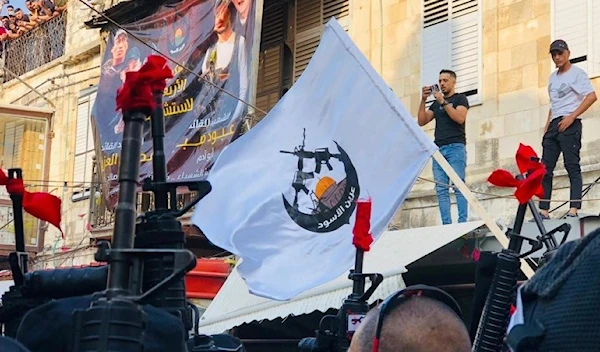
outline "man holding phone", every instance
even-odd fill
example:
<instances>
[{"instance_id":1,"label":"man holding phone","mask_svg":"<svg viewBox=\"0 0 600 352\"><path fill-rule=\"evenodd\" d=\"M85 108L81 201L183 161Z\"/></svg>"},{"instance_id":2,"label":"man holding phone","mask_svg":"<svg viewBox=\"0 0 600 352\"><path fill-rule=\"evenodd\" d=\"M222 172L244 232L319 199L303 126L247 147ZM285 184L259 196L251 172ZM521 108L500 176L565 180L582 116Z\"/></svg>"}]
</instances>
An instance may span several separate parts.
<instances>
[{"instance_id":1,"label":"man holding phone","mask_svg":"<svg viewBox=\"0 0 600 352\"><path fill-rule=\"evenodd\" d=\"M445 69L440 71L439 78L439 90L434 86L427 86L422 88L422 97L418 112L418 122L421 127L436 119L435 134L435 143L439 148L440 153L446 158L448 162L464 182L466 174L466 143L465 124L468 110L470 106L466 95L455 92L456 76L455 72ZM452 223L449 189L449 177L437 162L433 159L433 175L436 182L435 188L437 195L443 225ZM460 192L456 190L456 195L458 211L458 222L466 222L468 217L468 202ZM426 101L430 94L434 96L435 100L428 110L426 110Z\"/></svg>"}]
</instances>

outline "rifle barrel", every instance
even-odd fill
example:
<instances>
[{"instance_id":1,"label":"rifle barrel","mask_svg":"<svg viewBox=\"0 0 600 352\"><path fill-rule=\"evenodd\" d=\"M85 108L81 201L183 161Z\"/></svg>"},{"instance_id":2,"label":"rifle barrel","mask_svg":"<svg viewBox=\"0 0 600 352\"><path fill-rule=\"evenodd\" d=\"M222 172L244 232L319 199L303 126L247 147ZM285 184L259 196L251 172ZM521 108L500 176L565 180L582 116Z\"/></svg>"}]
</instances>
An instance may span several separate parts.
<instances>
[{"instance_id":1,"label":"rifle barrel","mask_svg":"<svg viewBox=\"0 0 600 352\"><path fill-rule=\"evenodd\" d=\"M167 180L166 160L164 148L165 127L164 122L163 91L154 91L153 95L156 106L151 118L151 130L153 142L153 180L156 182L166 182ZM162 190L158 192L154 192L155 196L155 209L168 209L168 203L167 192Z\"/></svg>"},{"instance_id":2,"label":"rifle barrel","mask_svg":"<svg viewBox=\"0 0 600 352\"><path fill-rule=\"evenodd\" d=\"M358 274L362 274L363 272L364 251L357 248L356 251L355 263L355 267L354 272ZM358 280L354 280L353 285L353 294L356 294L358 297L364 294L365 288L365 280L366 279L362 278Z\"/></svg>"},{"instance_id":3,"label":"rifle barrel","mask_svg":"<svg viewBox=\"0 0 600 352\"><path fill-rule=\"evenodd\" d=\"M128 249L133 248L135 232L136 212L136 197L139 175L141 147L143 135L143 127L145 120L145 114L141 112L131 112L125 111L123 117L125 126L122 141L122 153L119 168L119 200L115 212L115 221L112 245L113 249ZM108 285L108 291L117 294L127 294L129 290L129 264L126 260L113 258L109 266Z\"/></svg>"}]
</instances>

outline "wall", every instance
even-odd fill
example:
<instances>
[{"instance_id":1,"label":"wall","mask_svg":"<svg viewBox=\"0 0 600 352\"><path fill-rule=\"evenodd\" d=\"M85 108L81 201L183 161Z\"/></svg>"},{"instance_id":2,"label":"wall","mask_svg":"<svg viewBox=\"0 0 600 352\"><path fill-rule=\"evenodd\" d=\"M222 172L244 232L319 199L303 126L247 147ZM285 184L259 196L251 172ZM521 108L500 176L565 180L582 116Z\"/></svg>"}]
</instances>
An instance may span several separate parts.
<instances>
[{"instance_id":1,"label":"wall","mask_svg":"<svg viewBox=\"0 0 600 352\"><path fill-rule=\"evenodd\" d=\"M89 205L89 200L71 202L71 194L77 190L70 186L73 176L73 154L75 147L75 134L78 96L80 92L98 83L100 59L100 39L98 30L88 30L83 27L83 21L89 18L90 10L81 10L85 7L76 0L68 3L66 44L65 52L63 56L19 77L49 99L54 107L18 80L14 79L4 84L0 93L0 100L8 104L54 108L55 111L48 136L51 140L51 156L49 166L48 190L62 198L63 216L62 226L65 236L63 240L59 231L50 226L46 232L44 251L35 258L37 268L48 268L56 265L65 266L88 264L93 257L89 245L89 233L87 229Z\"/></svg>"},{"instance_id":2,"label":"wall","mask_svg":"<svg viewBox=\"0 0 600 352\"><path fill-rule=\"evenodd\" d=\"M552 62L548 50L551 40L551 0L482 0L480 4L483 27L481 31L482 73L482 104L471 107L467 121L467 185L474 191L499 195L507 198L476 194L484 208L494 217L510 221L516 210L516 202L510 199L510 190L489 187L485 180L495 168L508 168L516 171L514 156L519 143L530 144L541 155L541 141L548 110L547 82L552 69ZM423 0L354 0L352 4L350 33L359 47L396 93L409 111L416 118L420 95ZM433 183L419 180L390 226L396 228L441 225ZM590 132L600 128L600 103L596 103L584 116L584 131L582 153L582 166L584 173L584 185L598 178L599 160L596 152L600 137ZM555 172L554 199L569 199L568 182L561 158ZM598 212L598 201L585 202L582 212ZM586 199L600 199L600 189L592 188ZM431 165L427 165L421 177L425 179L432 179ZM423 128L429 136L433 136L434 122ZM563 207L553 215L565 213L569 208ZM479 219L471 207L470 219ZM594 87L600 87L600 79L593 79ZM456 222L456 209L453 204L453 217Z\"/></svg>"}]
</instances>

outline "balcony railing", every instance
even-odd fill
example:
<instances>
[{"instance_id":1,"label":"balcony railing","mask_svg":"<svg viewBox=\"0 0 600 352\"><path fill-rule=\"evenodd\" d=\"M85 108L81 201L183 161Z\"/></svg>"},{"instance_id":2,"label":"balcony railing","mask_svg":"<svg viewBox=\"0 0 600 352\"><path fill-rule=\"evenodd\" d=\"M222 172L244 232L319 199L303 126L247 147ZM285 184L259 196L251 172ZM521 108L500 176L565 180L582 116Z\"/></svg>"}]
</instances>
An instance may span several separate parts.
<instances>
[{"instance_id":1,"label":"balcony railing","mask_svg":"<svg viewBox=\"0 0 600 352\"><path fill-rule=\"evenodd\" d=\"M15 75L20 76L56 59L62 56L65 51L66 35L67 15L66 10L53 18L17 38L10 40L6 43L5 68L9 70ZM9 74L5 76L5 83L15 78Z\"/></svg>"},{"instance_id":2,"label":"balcony railing","mask_svg":"<svg viewBox=\"0 0 600 352\"><path fill-rule=\"evenodd\" d=\"M102 189L99 176L96 171L96 164L94 164L94 178L89 192L91 200L90 203L90 222L92 230L106 230L112 228L115 219L115 215L114 211L108 209L104 196L102 194ZM137 213L141 215L146 212L154 209L154 194L150 192L138 192L136 199L136 205ZM177 196L177 207L180 209L196 197L197 192L189 192L191 193L179 194Z\"/></svg>"}]
</instances>

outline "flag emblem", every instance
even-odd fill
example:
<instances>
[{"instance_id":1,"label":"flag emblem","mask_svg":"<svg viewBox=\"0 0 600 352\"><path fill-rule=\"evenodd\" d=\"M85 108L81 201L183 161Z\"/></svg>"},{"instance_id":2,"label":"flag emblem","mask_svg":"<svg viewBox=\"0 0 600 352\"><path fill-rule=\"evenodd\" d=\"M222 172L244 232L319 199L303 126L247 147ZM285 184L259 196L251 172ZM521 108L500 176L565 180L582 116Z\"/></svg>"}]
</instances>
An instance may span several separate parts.
<instances>
[{"instance_id":1,"label":"flag emblem","mask_svg":"<svg viewBox=\"0 0 600 352\"><path fill-rule=\"evenodd\" d=\"M285 191L282 195L284 207L291 218L297 225L309 231L319 233L333 232L349 222L356 206L356 201L360 194L360 190L357 172L347 153L336 141L332 141L331 148L321 146L313 150L306 150L306 129L304 129L302 144L296 147L291 151L281 150L280 153L289 154L297 157L297 169L294 174L288 192L293 194L293 199L287 200Z\"/></svg>"}]
</instances>

